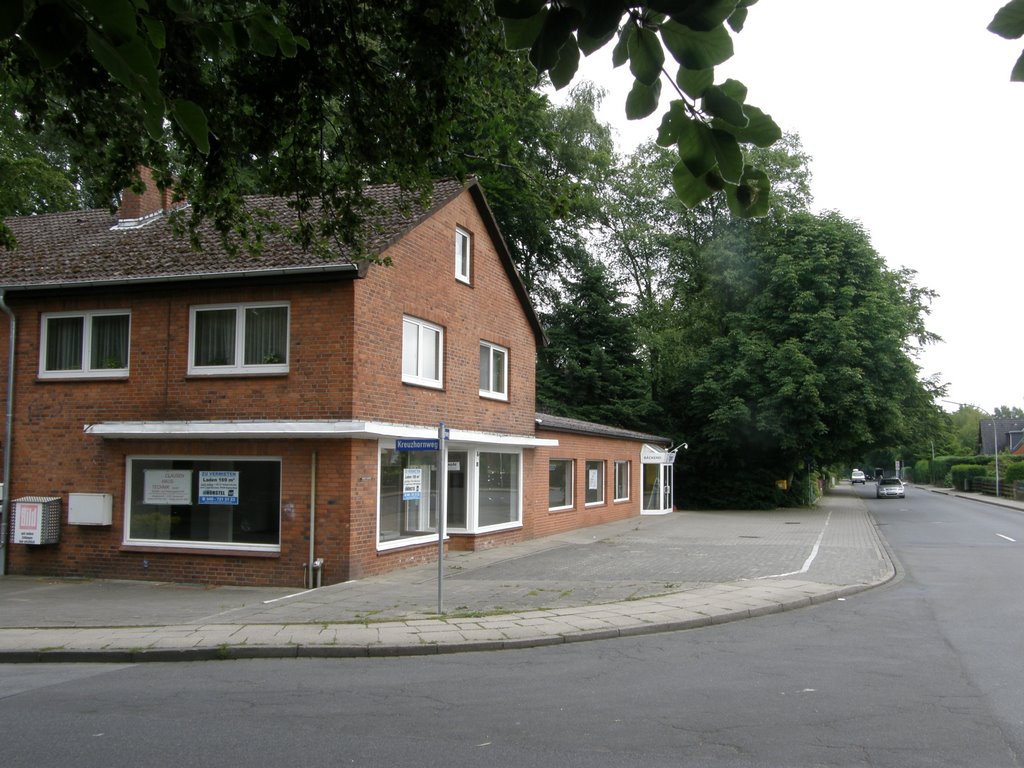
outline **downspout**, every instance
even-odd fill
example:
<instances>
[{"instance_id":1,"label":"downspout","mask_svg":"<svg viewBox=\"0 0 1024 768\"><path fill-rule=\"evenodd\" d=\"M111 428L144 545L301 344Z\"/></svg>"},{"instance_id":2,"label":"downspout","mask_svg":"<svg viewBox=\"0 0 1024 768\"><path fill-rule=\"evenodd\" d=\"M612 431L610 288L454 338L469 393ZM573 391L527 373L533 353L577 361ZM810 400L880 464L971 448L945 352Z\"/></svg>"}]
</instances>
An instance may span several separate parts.
<instances>
[{"instance_id":1,"label":"downspout","mask_svg":"<svg viewBox=\"0 0 1024 768\"><path fill-rule=\"evenodd\" d=\"M309 543L308 576L307 581L307 589L320 588L323 564L322 560L315 559L316 498L317 456L317 451L312 451L311 467Z\"/></svg>"},{"instance_id":2,"label":"downspout","mask_svg":"<svg viewBox=\"0 0 1024 768\"><path fill-rule=\"evenodd\" d=\"M5 302L5 290L0 287L0 308L9 318L9 343L6 398L5 430L3 445L3 497L0 503L0 577L6 574L8 540L9 536L9 514L11 446L13 427L14 366L16 333L16 317Z\"/></svg>"}]
</instances>

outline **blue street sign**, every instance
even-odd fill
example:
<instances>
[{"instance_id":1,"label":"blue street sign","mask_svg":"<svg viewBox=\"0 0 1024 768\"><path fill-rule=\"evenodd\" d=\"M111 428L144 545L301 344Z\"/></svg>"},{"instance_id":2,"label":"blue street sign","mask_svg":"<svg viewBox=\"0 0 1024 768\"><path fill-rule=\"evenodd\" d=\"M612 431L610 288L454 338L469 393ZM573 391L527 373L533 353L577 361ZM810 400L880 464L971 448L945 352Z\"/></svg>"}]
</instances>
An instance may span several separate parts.
<instances>
[{"instance_id":1,"label":"blue street sign","mask_svg":"<svg viewBox=\"0 0 1024 768\"><path fill-rule=\"evenodd\" d=\"M401 451L435 451L439 450L439 441L435 437L434 439L396 439L396 450Z\"/></svg>"}]
</instances>

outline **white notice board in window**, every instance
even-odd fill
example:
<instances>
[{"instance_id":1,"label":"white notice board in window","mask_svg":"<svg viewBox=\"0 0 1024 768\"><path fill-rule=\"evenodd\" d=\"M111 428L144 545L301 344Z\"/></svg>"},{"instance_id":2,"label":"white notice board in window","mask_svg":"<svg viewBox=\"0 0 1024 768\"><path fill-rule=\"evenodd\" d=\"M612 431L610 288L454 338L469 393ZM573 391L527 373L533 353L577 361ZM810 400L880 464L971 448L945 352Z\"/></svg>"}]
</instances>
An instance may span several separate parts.
<instances>
[{"instance_id":1,"label":"white notice board in window","mask_svg":"<svg viewBox=\"0 0 1024 768\"><path fill-rule=\"evenodd\" d=\"M161 505L190 505L192 501L191 487L192 471L185 469L147 469L144 473L144 490L143 503Z\"/></svg>"}]
</instances>

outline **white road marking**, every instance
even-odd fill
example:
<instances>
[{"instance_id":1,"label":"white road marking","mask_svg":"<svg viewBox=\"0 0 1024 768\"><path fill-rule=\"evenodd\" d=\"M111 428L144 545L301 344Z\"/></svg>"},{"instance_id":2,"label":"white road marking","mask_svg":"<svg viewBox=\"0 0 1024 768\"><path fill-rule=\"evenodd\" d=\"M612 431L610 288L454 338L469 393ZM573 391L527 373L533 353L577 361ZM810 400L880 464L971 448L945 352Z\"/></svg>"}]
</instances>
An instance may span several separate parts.
<instances>
[{"instance_id":1,"label":"white road marking","mask_svg":"<svg viewBox=\"0 0 1024 768\"><path fill-rule=\"evenodd\" d=\"M830 510L824 525L808 557L800 570L776 575L758 577L754 580L785 577L807 573L818 554L822 540L829 524L832 513Z\"/></svg>"},{"instance_id":2,"label":"white road marking","mask_svg":"<svg viewBox=\"0 0 1024 768\"><path fill-rule=\"evenodd\" d=\"M998 536L1010 542L1016 543L1016 540L1010 537L1006 536L1002 534L995 534Z\"/></svg>"}]
</instances>

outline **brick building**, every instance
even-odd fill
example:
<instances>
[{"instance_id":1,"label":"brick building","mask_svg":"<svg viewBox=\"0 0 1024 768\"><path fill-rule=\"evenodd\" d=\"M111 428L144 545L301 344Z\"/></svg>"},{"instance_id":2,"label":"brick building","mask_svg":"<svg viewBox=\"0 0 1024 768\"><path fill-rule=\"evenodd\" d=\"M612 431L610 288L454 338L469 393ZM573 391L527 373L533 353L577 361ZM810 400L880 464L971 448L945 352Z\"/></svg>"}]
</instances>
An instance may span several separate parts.
<instances>
[{"instance_id":1,"label":"brick building","mask_svg":"<svg viewBox=\"0 0 1024 768\"><path fill-rule=\"evenodd\" d=\"M545 336L477 182L439 181L428 206L414 205L390 185L367 190L381 206L365 236L369 252L393 266L354 260L352 254L315 255L271 234L261 252L229 254L209 232L199 253L172 232L167 194L127 195L118 216L95 210L8 219L19 248L0 254L0 337L8 418L4 436L4 546L0 572L260 585L335 583L437 559L437 506L444 503L448 547L483 548L645 513L672 511L670 458L666 439L535 413L535 355ZM446 471L429 443L442 422L448 427ZM285 222L291 212L276 198L247 199Z\"/></svg>"}]
</instances>

